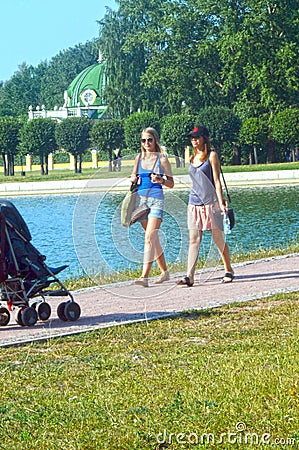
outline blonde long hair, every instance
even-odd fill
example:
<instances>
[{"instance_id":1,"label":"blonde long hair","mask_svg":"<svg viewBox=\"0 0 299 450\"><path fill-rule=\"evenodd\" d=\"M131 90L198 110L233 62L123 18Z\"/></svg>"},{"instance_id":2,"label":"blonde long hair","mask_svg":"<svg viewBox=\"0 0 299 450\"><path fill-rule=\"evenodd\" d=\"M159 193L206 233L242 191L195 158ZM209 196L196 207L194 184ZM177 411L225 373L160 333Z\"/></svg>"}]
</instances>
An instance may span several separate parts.
<instances>
[{"instance_id":1,"label":"blonde long hair","mask_svg":"<svg viewBox=\"0 0 299 450\"><path fill-rule=\"evenodd\" d=\"M154 139L155 141L155 149L157 153L162 153L161 145L160 142L160 138L158 133L155 129L151 127L148 127L144 129L141 134L146 133L150 134ZM141 145L141 151L144 152L144 150L142 144Z\"/></svg>"}]
</instances>

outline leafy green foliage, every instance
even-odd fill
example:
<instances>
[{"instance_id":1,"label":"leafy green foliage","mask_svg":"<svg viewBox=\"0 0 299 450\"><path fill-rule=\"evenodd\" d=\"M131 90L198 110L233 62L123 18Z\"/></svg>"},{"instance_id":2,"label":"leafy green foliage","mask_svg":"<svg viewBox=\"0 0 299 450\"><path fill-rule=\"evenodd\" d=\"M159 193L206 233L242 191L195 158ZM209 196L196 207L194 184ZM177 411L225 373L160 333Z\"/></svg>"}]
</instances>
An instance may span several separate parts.
<instances>
[{"instance_id":1,"label":"leafy green foliage","mask_svg":"<svg viewBox=\"0 0 299 450\"><path fill-rule=\"evenodd\" d=\"M120 12L115 12L110 9L108 9L103 21L99 22L101 26L100 33L99 45L106 61L108 82L104 91L104 98L113 117L118 117L125 118L131 113L137 111L141 104L141 100L144 95L141 88L140 82L140 78L145 68L145 55L143 45L138 43L131 52L125 49L125 42L127 34L135 32L136 21L129 20Z\"/></svg>"},{"instance_id":2,"label":"leafy green foliage","mask_svg":"<svg viewBox=\"0 0 299 450\"><path fill-rule=\"evenodd\" d=\"M112 170L111 164L113 157L113 150L120 149L121 151L124 147L124 135L123 124L122 120L118 119L110 119L112 120L100 121L96 121L93 126L91 130L91 143L93 147L96 147L100 154L100 157L104 159L107 155L108 151L109 166L109 170Z\"/></svg>"},{"instance_id":3,"label":"leafy green foliage","mask_svg":"<svg viewBox=\"0 0 299 450\"><path fill-rule=\"evenodd\" d=\"M185 151L185 147L190 144L190 139L186 137L190 130L194 128L195 121L195 117L189 114L175 114L173 115L164 116L162 120L162 127L161 132L163 143L166 147L168 151L170 151L175 154L176 160L176 166L184 165Z\"/></svg>"},{"instance_id":4,"label":"leafy green foliage","mask_svg":"<svg viewBox=\"0 0 299 450\"><path fill-rule=\"evenodd\" d=\"M44 105L49 109L57 105L63 105L63 94L73 79L84 69L95 62L98 56L98 49L95 42L88 42L85 44L80 44L67 50L62 51L48 62L46 61L41 62L37 67L29 66L25 63L21 64L18 70L8 81L0 86L0 115L10 115L17 116L21 114L26 114L30 105L34 108L38 105Z\"/></svg>"},{"instance_id":5,"label":"leafy green foliage","mask_svg":"<svg viewBox=\"0 0 299 450\"><path fill-rule=\"evenodd\" d=\"M37 75L33 66L27 66L24 62L19 68L19 69L0 89L0 115L18 116L22 114L27 114L29 105L36 105L38 101L41 81L44 75L44 67L40 67L39 71Z\"/></svg>"},{"instance_id":6,"label":"leafy green foliage","mask_svg":"<svg viewBox=\"0 0 299 450\"><path fill-rule=\"evenodd\" d=\"M18 151L18 147L20 140L20 130L23 124L21 120L9 117L0 117L0 151L3 159L4 171L4 175L14 175L14 157ZM7 163L5 162L7 157Z\"/></svg>"},{"instance_id":7,"label":"leafy green foliage","mask_svg":"<svg viewBox=\"0 0 299 450\"><path fill-rule=\"evenodd\" d=\"M57 145L55 136L56 122L50 119L39 118L29 121L25 124L21 130L20 134L21 138L21 142L20 146L23 153L28 153L34 155L38 155L40 159L41 171L42 174L48 174L47 163L47 158L49 154L57 150ZM46 169L44 169L44 165L46 162Z\"/></svg>"},{"instance_id":8,"label":"leafy green foliage","mask_svg":"<svg viewBox=\"0 0 299 450\"><path fill-rule=\"evenodd\" d=\"M231 144L237 142L238 134L240 127L240 120L232 110L227 107L208 107L201 110L197 118L197 123L203 125L207 127L210 133L211 142L219 154L221 156L222 148L224 143L229 143Z\"/></svg>"},{"instance_id":9,"label":"leafy green foliage","mask_svg":"<svg viewBox=\"0 0 299 450\"><path fill-rule=\"evenodd\" d=\"M282 144L293 145L299 142L299 108L289 108L284 110L277 113L273 118L271 125L273 138Z\"/></svg>"},{"instance_id":10,"label":"leafy green foliage","mask_svg":"<svg viewBox=\"0 0 299 450\"><path fill-rule=\"evenodd\" d=\"M151 112L139 112L130 115L124 122L124 129L125 139L128 147L131 151L135 153L139 152L141 147L140 140L143 129L150 127L155 128L160 135L160 121L158 117L155 113Z\"/></svg>"},{"instance_id":11,"label":"leafy green foliage","mask_svg":"<svg viewBox=\"0 0 299 450\"><path fill-rule=\"evenodd\" d=\"M298 139L296 118L284 119L276 114L289 110L298 110L299 79L298 74L299 45L298 38L298 0L278 0L274 3L252 0L233 1L217 0L119 0L116 12L108 8L104 18L98 21L100 31L99 38L61 52L48 62L44 61L35 68L24 63L8 82L0 84L0 115L14 116L27 113L29 105L35 106L44 104L48 108L62 104L64 92L79 72L96 61L99 47L105 60L107 81L103 95L109 107L110 117L126 119L137 111L150 112L162 120L164 116L185 114L198 115L198 120L207 125L213 137L213 144L222 156L226 163L247 161L255 146L259 145L261 160L269 162L281 160L283 145L293 145ZM254 125L245 124L239 137L240 121L259 117L267 126L263 134L249 129ZM139 145L133 131L125 134L129 149L137 151ZM182 146L176 151L183 152Z\"/></svg>"},{"instance_id":12,"label":"leafy green foliage","mask_svg":"<svg viewBox=\"0 0 299 450\"><path fill-rule=\"evenodd\" d=\"M75 160L75 173L82 173L82 156L83 152L89 148L90 144L90 133L92 126L92 121L89 119L81 117L74 117L72 118L68 118L64 120L56 126L55 134L57 143L60 148L65 150L73 155Z\"/></svg>"},{"instance_id":13,"label":"leafy green foliage","mask_svg":"<svg viewBox=\"0 0 299 450\"><path fill-rule=\"evenodd\" d=\"M59 54L52 58L48 64L44 75L41 79L41 83L39 97L39 104L45 104L48 109L50 109L57 105L63 105L63 94L67 89L73 80L82 70L96 62L98 56L98 52L96 42L88 42L84 45L80 44L72 48L59 52ZM38 66L36 70L39 70L40 66Z\"/></svg>"}]
</instances>

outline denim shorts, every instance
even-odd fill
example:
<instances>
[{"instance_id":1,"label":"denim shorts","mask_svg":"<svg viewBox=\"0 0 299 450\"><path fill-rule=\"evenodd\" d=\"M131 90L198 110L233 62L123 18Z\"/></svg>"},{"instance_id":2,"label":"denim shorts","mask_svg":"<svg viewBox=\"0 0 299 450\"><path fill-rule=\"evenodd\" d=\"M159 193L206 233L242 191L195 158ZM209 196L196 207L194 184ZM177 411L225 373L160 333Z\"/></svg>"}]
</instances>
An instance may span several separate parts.
<instances>
[{"instance_id":1,"label":"denim shorts","mask_svg":"<svg viewBox=\"0 0 299 450\"><path fill-rule=\"evenodd\" d=\"M147 203L150 209L149 213L148 218L157 218L163 220L164 206L164 199L161 199L152 197L148 197L147 199ZM146 196L140 196L140 200L139 204L143 204L146 200ZM142 220L142 222L147 221L147 217L146 219Z\"/></svg>"}]
</instances>

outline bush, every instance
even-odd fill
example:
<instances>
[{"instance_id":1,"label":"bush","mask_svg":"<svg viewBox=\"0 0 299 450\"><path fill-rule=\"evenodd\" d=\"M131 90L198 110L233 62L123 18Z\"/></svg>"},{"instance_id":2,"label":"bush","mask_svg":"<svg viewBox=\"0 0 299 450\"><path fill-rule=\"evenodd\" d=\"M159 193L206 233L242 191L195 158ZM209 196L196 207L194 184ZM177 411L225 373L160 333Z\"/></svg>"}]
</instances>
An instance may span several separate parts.
<instances>
[{"instance_id":1,"label":"bush","mask_svg":"<svg viewBox=\"0 0 299 450\"><path fill-rule=\"evenodd\" d=\"M140 141L141 134L144 128L150 127L155 128L160 135L160 121L158 117L155 113L149 112L143 112L141 113L135 113L130 115L124 122L124 126L125 140L128 148L131 152L138 153L141 147Z\"/></svg>"}]
</instances>

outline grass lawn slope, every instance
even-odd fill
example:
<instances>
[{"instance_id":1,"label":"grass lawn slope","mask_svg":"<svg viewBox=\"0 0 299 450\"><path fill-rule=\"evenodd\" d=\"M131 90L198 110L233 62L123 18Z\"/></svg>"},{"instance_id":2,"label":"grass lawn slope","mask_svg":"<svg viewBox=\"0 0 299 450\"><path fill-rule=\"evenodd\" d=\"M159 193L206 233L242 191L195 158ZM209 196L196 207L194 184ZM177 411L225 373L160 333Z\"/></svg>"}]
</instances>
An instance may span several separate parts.
<instances>
[{"instance_id":1,"label":"grass lawn slope","mask_svg":"<svg viewBox=\"0 0 299 450\"><path fill-rule=\"evenodd\" d=\"M267 299L239 304L231 304L220 308L186 313L175 318L106 329L77 336L19 347L1 349L0 371L2 380L0 425L1 433L0 448L7 450L91 450L191 449L299 448L299 342L298 329L299 293L277 295Z\"/></svg>"}]
</instances>

